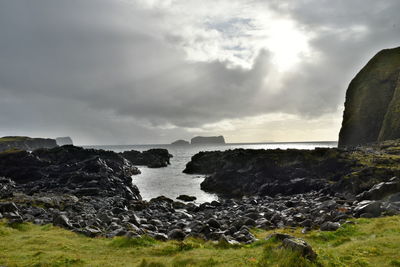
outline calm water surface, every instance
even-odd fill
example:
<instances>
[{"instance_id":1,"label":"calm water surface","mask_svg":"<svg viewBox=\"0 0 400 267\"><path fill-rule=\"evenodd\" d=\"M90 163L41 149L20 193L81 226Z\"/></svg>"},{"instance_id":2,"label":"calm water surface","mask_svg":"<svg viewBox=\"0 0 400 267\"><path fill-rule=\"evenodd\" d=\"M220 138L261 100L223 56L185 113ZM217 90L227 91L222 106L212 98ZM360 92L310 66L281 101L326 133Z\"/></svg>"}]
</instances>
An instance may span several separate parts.
<instances>
[{"instance_id":1,"label":"calm water surface","mask_svg":"<svg viewBox=\"0 0 400 267\"><path fill-rule=\"evenodd\" d=\"M205 176L201 175L191 175L182 173L186 165L190 160L192 156L201 151L214 151L218 150L222 151L230 149L242 148L247 149L287 149L291 148L298 149L313 149L316 147L337 147L337 142L309 142L305 143L274 143L252 144L237 144L215 145L193 146L150 145L107 146L92 146L92 148L111 150L117 152L121 152L127 150L135 150L142 151L154 148L166 148L174 156L171 160L171 165L165 168L154 169L140 166L141 174L132 177L133 183L137 185L144 200L148 200L155 197L163 195L172 199L182 194L197 196L196 202L201 203L218 199L216 195L207 193L200 189L200 183L204 180Z\"/></svg>"}]
</instances>

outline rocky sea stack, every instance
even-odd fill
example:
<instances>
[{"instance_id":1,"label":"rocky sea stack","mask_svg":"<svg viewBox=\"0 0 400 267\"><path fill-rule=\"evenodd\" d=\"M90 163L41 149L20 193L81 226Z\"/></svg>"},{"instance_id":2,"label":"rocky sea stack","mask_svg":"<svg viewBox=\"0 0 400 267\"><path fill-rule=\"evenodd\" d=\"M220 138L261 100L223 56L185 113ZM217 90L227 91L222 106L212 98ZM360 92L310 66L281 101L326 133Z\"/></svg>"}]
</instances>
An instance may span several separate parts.
<instances>
[{"instance_id":1,"label":"rocky sea stack","mask_svg":"<svg viewBox=\"0 0 400 267\"><path fill-rule=\"evenodd\" d=\"M352 146L374 142L400 138L400 47L392 49L386 49L381 51L371 59L368 63L356 76L351 82L347 91L343 121L341 130L339 136L339 146Z\"/></svg>"}]
</instances>

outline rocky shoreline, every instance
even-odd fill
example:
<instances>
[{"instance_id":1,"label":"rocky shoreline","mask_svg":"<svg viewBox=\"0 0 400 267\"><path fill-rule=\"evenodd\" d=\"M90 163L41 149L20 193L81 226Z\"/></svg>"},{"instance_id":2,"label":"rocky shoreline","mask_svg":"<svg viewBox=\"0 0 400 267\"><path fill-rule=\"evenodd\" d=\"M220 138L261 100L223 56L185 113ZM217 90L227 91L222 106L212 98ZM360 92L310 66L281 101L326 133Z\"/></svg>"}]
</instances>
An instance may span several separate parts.
<instances>
[{"instance_id":1,"label":"rocky shoreline","mask_svg":"<svg viewBox=\"0 0 400 267\"><path fill-rule=\"evenodd\" d=\"M137 237L148 235L159 240L182 240L187 237L193 236L211 240L223 240L230 243L251 243L256 239L250 232L250 228L272 229L290 227L301 227L305 233L313 228L325 231L334 231L353 217L373 217L400 214L400 180L396 177L400 155L399 142L385 143L350 150L318 149L310 151L286 150L237 150L222 152L202 152L194 156L188 165L186 172L210 174L204 183L215 192L222 193L219 201L197 205L160 197L147 201L142 200L138 189L131 181L131 176L139 173L133 162L156 166L168 164L171 155L166 151L156 150L140 153L128 153L132 158L126 159L123 153L66 146L49 149L42 149L31 152L17 151L0 154L0 178L0 196L0 219L5 218L11 223L32 222L36 224L54 224L91 237L100 236L111 237L118 236ZM143 155L152 155L149 162L143 163Z\"/></svg>"}]
</instances>

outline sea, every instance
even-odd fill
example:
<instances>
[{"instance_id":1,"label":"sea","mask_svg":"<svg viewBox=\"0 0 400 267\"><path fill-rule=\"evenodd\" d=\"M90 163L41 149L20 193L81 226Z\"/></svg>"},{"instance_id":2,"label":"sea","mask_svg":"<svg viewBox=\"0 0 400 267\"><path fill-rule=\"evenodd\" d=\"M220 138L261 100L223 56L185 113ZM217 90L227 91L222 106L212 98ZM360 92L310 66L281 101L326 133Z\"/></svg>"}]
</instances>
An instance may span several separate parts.
<instances>
[{"instance_id":1,"label":"sea","mask_svg":"<svg viewBox=\"0 0 400 267\"><path fill-rule=\"evenodd\" d=\"M165 196L169 198L174 199L183 194L197 197L195 203L199 204L206 202L210 202L218 199L217 195L205 192L200 189L201 182L205 179L206 175L194 175L186 174L182 172L185 168L186 164L190 161L192 156L201 151L222 151L239 148L248 149L313 149L317 147L337 147L337 142L332 142L296 142L274 143L241 143L218 145L189 145L185 146L163 145L118 145L96 146L85 146L85 148L91 148L109 150L120 152L128 150L132 150L143 151L154 148L163 148L168 149L169 153L173 155L171 159L171 163L168 167L162 168L149 168L142 166L138 166L142 174L132 176L132 181L139 189L141 195L144 200L148 200L160 196Z\"/></svg>"}]
</instances>

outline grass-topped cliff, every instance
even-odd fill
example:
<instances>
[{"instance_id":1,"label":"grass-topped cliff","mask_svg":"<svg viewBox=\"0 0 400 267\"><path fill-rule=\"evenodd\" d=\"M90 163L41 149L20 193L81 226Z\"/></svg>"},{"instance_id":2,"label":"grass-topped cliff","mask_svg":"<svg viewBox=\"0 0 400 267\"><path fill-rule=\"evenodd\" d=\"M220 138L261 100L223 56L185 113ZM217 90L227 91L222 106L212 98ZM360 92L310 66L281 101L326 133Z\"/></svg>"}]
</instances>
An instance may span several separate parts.
<instances>
[{"instance_id":1,"label":"grass-topped cliff","mask_svg":"<svg viewBox=\"0 0 400 267\"><path fill-rule=\"evenodd\" d=\"M1 138L0 139L0 152L10 150L16 149L23 150L33 150L41 148L52 148L57 146L57 142L53 139L43 138L34 138L22 136L6 136Z\"/></svg>"},{"instance_id":2,"label":"grass-topped cliff","mask_svg":"<svg viewBox=\"0 0 400 267\"><path fill-rule=\"evenodd\" d=\"M304 234L300 233L300 229L277 230L305 239L318 254L316 261L312 262L301 257L297 253L281 248L279 243L272 240L266 242L265 238L273 231L253 230L254 234L261 240L249 245L231 245L221 242L207 242L196 239L188 239L182 242L174 241L162 242L146 237L138 239L129 239L122 237L117 237L113 239L99 238L88 238L51 225L38 226L31 224L8 225L4 222L0 222L0 265L11 266L149 266L157 267L170 266L283 266L291 267L296 266L400 266L400 257L398 253L400 246L400 216L372 219L356 219L354 224L347 224L335 232L322 232L317 230Z\"/></svg>"},{"instance_id":3,"label":"grass-topped cliff","mask_svg":"<svg viewBox=\"0 0 400 267\"><path fill-rule=\"evenodd\" d=\"M392 49L386 49L381 51L371 59L368 63L356 76L351 82L347 91L343 121L339 137L339 146L355 145L400 138L400 47Z\"/></svg>"}]
</instances>

